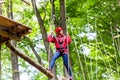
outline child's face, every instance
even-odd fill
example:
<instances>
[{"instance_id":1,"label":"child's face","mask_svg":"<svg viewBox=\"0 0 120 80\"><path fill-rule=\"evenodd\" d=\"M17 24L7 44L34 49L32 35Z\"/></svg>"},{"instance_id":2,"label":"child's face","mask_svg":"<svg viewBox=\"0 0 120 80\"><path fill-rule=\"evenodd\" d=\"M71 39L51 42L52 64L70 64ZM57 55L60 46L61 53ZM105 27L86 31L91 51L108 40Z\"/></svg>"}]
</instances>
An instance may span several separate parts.
<instances>
[{"instance_id":1,"label":"child's face","mask_svg":"<svg viewBox=\"0 0 120 80\"><path fill-rule=\"evenodd\" d=\"M63 30L61 30L60 33L61 34L63 35Z\"/></svg>"}]
</instances>

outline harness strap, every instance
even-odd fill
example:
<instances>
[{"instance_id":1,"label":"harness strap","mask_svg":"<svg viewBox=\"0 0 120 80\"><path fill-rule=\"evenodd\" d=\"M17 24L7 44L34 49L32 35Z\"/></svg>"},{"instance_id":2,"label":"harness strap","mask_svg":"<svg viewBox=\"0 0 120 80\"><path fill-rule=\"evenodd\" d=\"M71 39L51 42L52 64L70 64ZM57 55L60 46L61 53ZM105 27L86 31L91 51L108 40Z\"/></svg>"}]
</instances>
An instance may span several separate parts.
<instances>
[{"instance_id":1,"label":"harness strap","mask_svg":"<svg viewBox=\"0 0 120 80\"><path fill-rule=\"evenodd\" d=\"M63 36L62 41L60 41L57 37L57 40L60 46L61 49L64 42L64 38Z\"/></svg>"},{"instance_id":2,"label":"harness strap","mask_svg":"<svg viewBox=\"0 0 120 80\"><path fill-rule=\"evenodd\" d=\"M57 40L60 46L61 47L56 49L59 50L62 54L66 48L67 50L67 47L62 48L64 47L62 47L65 39L64 35L61 42L57 37Z\"/></svg>"},{"instance_id":3,"label":"harness strap","mask_svg":"<svg viewBox=\"0 0 120 80\"><path fill-rule=\"evenodd\" d=\"M55 48L58 50L63 49L67 49L67 47L63 47L65 48Z\"/></svg>"}]
</instances>

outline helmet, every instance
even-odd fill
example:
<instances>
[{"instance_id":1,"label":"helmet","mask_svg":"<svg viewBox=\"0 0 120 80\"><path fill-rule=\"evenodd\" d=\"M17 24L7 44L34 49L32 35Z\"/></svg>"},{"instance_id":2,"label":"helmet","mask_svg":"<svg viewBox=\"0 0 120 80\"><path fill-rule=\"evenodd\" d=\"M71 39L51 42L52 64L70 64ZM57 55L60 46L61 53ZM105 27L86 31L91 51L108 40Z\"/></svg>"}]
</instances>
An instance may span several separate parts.
<instances>
[{"instance_id":1,"label":"helmet","mask_svg":"<svg viewBox=\"0 0 120 80\"><path fill-rule=\"evenodd\" d=\"M57 27L55 30L56 33L58 33L62 30L64 29L61 27Z\"/></svg>"}]
</instances>

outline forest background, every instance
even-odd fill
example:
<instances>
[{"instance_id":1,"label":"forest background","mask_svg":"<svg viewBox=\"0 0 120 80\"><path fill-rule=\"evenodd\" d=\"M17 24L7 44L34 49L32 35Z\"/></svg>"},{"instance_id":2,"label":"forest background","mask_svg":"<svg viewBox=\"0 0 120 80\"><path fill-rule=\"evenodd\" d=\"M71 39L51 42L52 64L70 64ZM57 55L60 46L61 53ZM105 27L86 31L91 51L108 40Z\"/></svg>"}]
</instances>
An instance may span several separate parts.
<instances>
[{"instance_id":1,"label":"forest background","mask_svg":"<svg viewBox=\"0 0 120 80\"><path fill-rule=\"evenodd\" d=\"M19 42L15 42L16 48L17 48L22 52L23 52L37 62L39 62L42 66L46 67L45 68L49 66L49 62L51 58L55 51L54 44L50 44L46 42L46 38L49 33L54 30L56 26L61 25L63 26L65 30L64 32L68 32L72 39L72 43L70 45L69 50L69 65L71 66L74 78L74 80L120 80L120 46L120 38L114 36L119 35L120 31L120 0L5 0L1 0L0 7L0 12L3 16L8 17L20 23L28 26L32 28L32 32L25 38L24 38ZM30 65L22 59L18 57L3 44L0 48L0 80L48 80L48 78L42 73ZM57 77L64 76L68 76L65 74L67 74L65 69L63 65L62 58L59 58L56 62L56 64L53 70L54 75L56 76L52 80L57 80Z\"/></svg>"}]
</instances>

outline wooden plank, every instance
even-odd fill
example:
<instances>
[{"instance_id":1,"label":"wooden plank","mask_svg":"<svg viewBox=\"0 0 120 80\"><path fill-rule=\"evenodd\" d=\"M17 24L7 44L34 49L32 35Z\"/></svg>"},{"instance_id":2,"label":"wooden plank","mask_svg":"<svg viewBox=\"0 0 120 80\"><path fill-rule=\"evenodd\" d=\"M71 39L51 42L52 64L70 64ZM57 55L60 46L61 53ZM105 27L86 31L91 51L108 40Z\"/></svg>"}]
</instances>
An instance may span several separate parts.
<instances>
[{"instance_id":1,"label":"wooden plank","mask_svg":"<svg viewBox=\"0 0 120 80\"><path fill-rule=\"evenodd\" d=\"M0 44L0 45L6 42L8 40L3 40L5 41L1 41Z\"/></svg>"},{"instance_id":2,"label":"wooden plank","mask_svg":"<svg viewBox=\"0 0 120 80\"><path fill-rule=\"evenodd\" d=\"M31 32L31 28L28 27L24 25L14 21L12 19L4 17L5 16L0 15L0 34L2 37L6 37L6 42L7 40L7 39L20 41L22 36L26 36L25 35L30 33Z\"/></svg>"},{"instance_id":3,"label":"wooden plank","mask_svg":"<svg viewBox=\"0 0 120 80\"><path fill-rule=\"evenodd\" d=\"M27 34L31 33L32 29L31 31L31 28L24 27L23 25L20 25L16 28L18 29L14 31L18 32L17 31L19 32L21 29L21 31L25 31L24 35L23 33L22 36Z\"/></svg>"},{"instance_id":4,"label":"wooden plank","mask_svg":"<svg viewBox=\"0 0 120 80\"><path fill-rule=\"evenodd\" d=\"M17 40L14 38L10 37L10 34L11 35L16 37L17 36L24 36L32 31L30 30L32 29L25 28L27 29L25 29L21 27L20 28L18 27L10 27L12 28L2 26L0 25L1 34L0 35L7 38L9 37L11 40L15 40L13 39ZM21 28L22 28L22 29L21 30ZM23 31L23 29L24 29L24 30ZM14 32L14 35L13 34ZM9 35L9 36L8 36L8 35Z\"/></svg>"},{"instance_id":5,"label":"wooden plank","mask_svg":"<svg viewBox=\"0 0 120 80\"><path fill-rule=\"evenodd\" d=\"M47 70L38 63L37 63L29 57L26 55L17 50L11 43L10 41L6 43L7 47L11 49L9 50L11 50L17 55L22 58L30 64L43 73L50 78L53 78L54 75L49 71Z\"/></svg>"},{"instance_id":6,"label":"wooden plank","mask_svg":"<svg viewBox=\"0 0 120 80\"><path fill-rule=\"evenodd\" d=\"M27 34L31 32L31 28L28 27L22 24L16 22L11 19L5 17L0 15L0 25L4 27L7 27L11 30L8 30L14 33L18 33L18 32L22 34L19 34L22 36ZM25 32L23 33L20 32Z\"/></svg>"},{"instance_id":7,"label":"wooden plank","mask_svg":"<svg viewBox=\"0 0 120 80\"><path fill-rule=\"evenodd\" d=\"M5 16L0 15L0 24L7 27L14 27L12 26L17 27L20 25L21 25L23 29L32 29L30 28L29 27L19 23L9 18L3 17Z\"/></svg>"},{"instance_id":8,"label":"wooden plank","mask_svg":"<svg viewBox=\"0 0 120 80\"><path fill-rule=\"evenodd\" d=\"M0 24L4 26L9 27L17 25L17 24L19 24L11 19L4 17L0 15Z\"/></svg>"},{"instance_id":9,"label":"wooden plank","mask_svg":"<svg viewBox=\"0 0 120 80\"><path fill-rule=\"evenodd\" d=\"M0 35L4 37L8 38L12 40L15 40L20 41L21 39L21 37L19 36L13 35L1 30L0 31Z\"/></svg>"},{"instance_id":10,"label":"wooden plank","mask_svg":"<svg viewBox=\"0 0 120 80\"><path fill-rule=\"evenodd\" d=\"M8 38L0 36L0 45L9 40Z\"/></svg>"}]
</instances>

